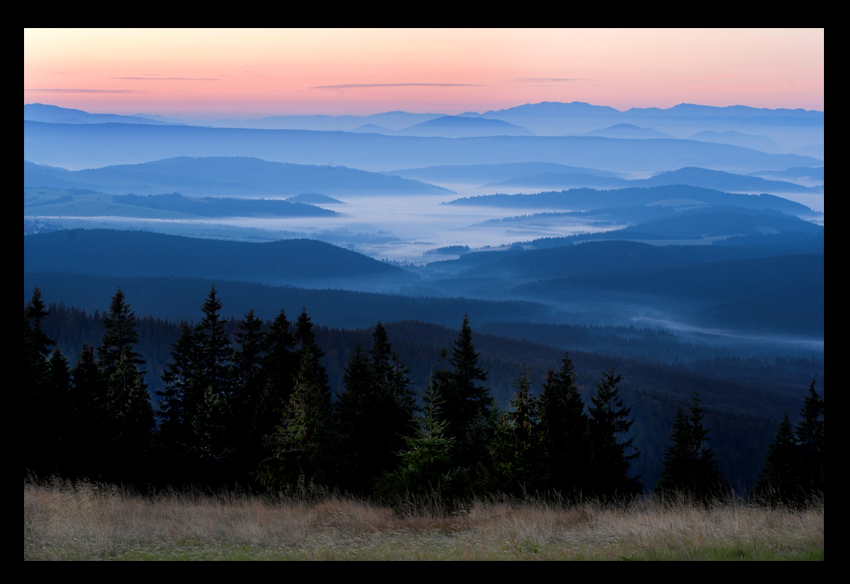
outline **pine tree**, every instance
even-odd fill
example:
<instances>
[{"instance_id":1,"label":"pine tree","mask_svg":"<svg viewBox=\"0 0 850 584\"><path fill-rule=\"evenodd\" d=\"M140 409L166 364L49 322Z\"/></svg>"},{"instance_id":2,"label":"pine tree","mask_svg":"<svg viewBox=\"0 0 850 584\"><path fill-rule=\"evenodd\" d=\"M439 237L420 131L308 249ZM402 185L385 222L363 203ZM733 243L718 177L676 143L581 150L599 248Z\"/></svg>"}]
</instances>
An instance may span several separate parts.
<instances>
[{"instance_id":1,"label":"pine tree","mask_svg":"<svg viewBox=\"0 0 850 584\"><path fill-rule=\"evenodd\" d=\"M620 374L615 375L613 365L609 372L603 372L591 398L591 406L589 410L589 434L591 451L590 486L592 493L604 500L609 500L632 497L640 492L641 486L638 477L629 477L630 462L640 454L633 449L634 436L630 437L623 442L618 442L618 436L628 433L633 423L629 418L631 407L625 407L618 388L621 378Z\"/></svg>"},{"instance_id":2,"label":"pine tree","mask_svg":"<svg viewBox=\"0 0 850 584\"><path fill-rule=\"evenodd\" d=\"M231 418L235 388L233 381L233 370L234 352L221 315L222 304L218 298L216 289L213 285L202 307L204 316L195 330L197 346L197 379L202 400L198 411L192 421L194 426L193 433L199 440L201 458L205 459L212 469L223 471L231 459L233 445L228 434Z\"/></svg>"},{"instance_id":3,"label":"pine tree","mask_svg":"<svg viewBox=\"0 0 850 584\"><path fill-rule=\"evenodd\" d=\"M316 343L312 323L304 309L296 322L296 338L302 344L299 351L300 362L289 404L283 411L281 421L274 433L266 438L267 447L271 453L265 462L259 478L265 485L289 488L294 488L302 477L307 482L328 485L334 476L332 448L334 443L331 392L326 371L321 362L324 353Z\"/></svg>"},{"instance_id":4,"label":"pine tree","mask_svg":"<svg viewBox=\"0 0 850 584\"><path fill-rule=\"evenodd\" d=\"M468 472L454 464L455 438L447 434L447 422L442 419L441 407L444 403L434 385L429 382L428 390L423 397L423 416L416 422L414 434L404 437L405 445L397 454L398 464L396 470L386 475L381 490L385 495L405 496L410 494L432 496L439 500L454 500L467 494L469 483Z\"/></svg>"},{"instance_id":5,"label":"pine tree","mask_svg":"<svg viewBox=\"0 0 850 584\"><path fill-rule=\"evenodd\" d=\"M514 381L515 394L510 403L511 409L502 416L498 425L493 443L493 463L498 489L509 494L518 495L539 490L541 483L541 447L539 435L539 414L537 401L530 392L531 386L528 367L524 367L521 376Z\"/></svg>"},{"instance_id":6,"label":"pine tree","mask_svg":"<svg viewBox=\"0 0 850 584\"><path fill-rule=\"evenodd\" d=\"M29 432L24 446L24 472L44 472L45 462L53 445L51 437L51 417L47 388L48 360L54 340L47 337L42 328L42 320L49 314L41 298L41 290L36 286L29 302L24 308L24 370L23 379L24 401L24 412L23 427Z\"/></svg>"},{"instance_id":7,"label":"pine tree","mask_svg":"<svg viewBox=\"0 0 850 584\"><path fill-rule=\"evenodd\" d=\"M296 349L297 343L290 324L283 309L270 325L264 337L263 357L261 362L264 378L262 395L255 412L255 427L257 435L261 438L273 433L281 418L283 411L288 406L299 364L299 357Z\"/></svg>"},{"instance_id":8,"label":"pine tree","mask_svg":"<svg viewBox=\"0 0 850 584\"><path fill-rule=\"evenodd\" d=\"M434 381L437 391L444 401L442 415L447 424L447 433L457 441L456 451L459 465L469 469L473 475L477 474L488 455L488 444L491 438L493 426L492 413L492 399L486 386L487 376L484 370L478 364L480 355L474 348L468 315L465 315L458 338L453 345L449 362L450 369L441 369L435 372Z\"/></svg>"},{"instance_id":9,"label":"pine tree","mask_svg":"<svg viewBox=\"0 0 850 584\"><path fill-rule=\"evenodd\" d=\"M579 496L586 486L586 475L588 471L590 447L588 439L588 419L583 402L577 388L573 363L565 352L560 370L556 372L550 369L539 400L540 416L540 432L544 462L542 466L545 474L543 481L544 488L557 492L564 496L571 497Z\"/></svg>"},{"instance_id":10,"label":"pine tree","mask_svg":"<svg viewBox=\"0 0 850 584\"><path fill-rule=\"evenodd\" d=\"M70 436L71 430L70 373L67 361L59 349L54 349L50 357L45 377L43 395L44 399L43 408L46 424L44 430L45 448L41 462L41 467L43 471L65 475L69 470L67 463L71 452Z\"/></svg>"},{"instance_id":11,"label":"pine tree","mask_svg":"<svg viewBox=\"0 0 850 584\"><path fill-rule=\"evenodd\" d=\"M109 312L104 313L102 319L104 332L98 352L98 361L107 385L107 395L105 409L110 425L111 465L118 474L140 472L145 449L148 445L154 425L153 412L143 374L139 368L144 362L135 350L138 338L134 313L127 304L123 293L120 287L111 300Z\"/></svg>"},{"instance_id":12,"label":"pine tree","mask_svg":"<svg viewBox=\"0 0 850 584\"><path fill-rule=\"evenodd\" d=\"M815 390L815 380L811 381L801 414L802 419L796 426L797 443L800 459L799 476L801 487L810 495L823 496L824 486L824 400L818 396Z\"/></svg>"},{"instance_id":13,"label":"pine tree","mask_svg":"<svg viewBox=\"0 0 850 584\"><path fill-rule=\"evenodd\" d=\"M756 483L753 494L759 500L770 504L795 502L800 499L802 492L799 475L800 463L800 454L794 429L786 410L773 441L770 445L763 466Z\"/></svg>"},{"instance_id":14,"label":"pine tree","mask_svg":"<svg viewBox=\"0 0 850 584\"><path fill-rule=\"evenodd\" d=\"M138 339L135 314L126 302L124 293L119 286L110 303L109 312L105 312L102 317L103 335L98 352L99 361L107 377L113 374L123 353L138 367L145 363L135 349Z\"/></svg>"},{"instance_id":15,"label":"pine tree","mask_svg":"<svg viewBox=\"0 0 850 584\"><path fill-rule=\"evenodd\" d=\"M696 502L707 503L714 499L728 496L730 487L722 471L718 460L713 450L708 444L708 434L703 425L704 412L700 404L699 394L695 391L690 414L686 415L681 407L678 408L671 435L671 446L666 449L663 469L657 488L659 492L669 495L678 493L689 497Z\"/></svg>"},{"instance_id":16,"label":"pine tree","mask_svg":"<svg viewBox=\"0 0 850 584\"><path fill-rule=\"evenodd\" d=\"M158 416L160 420L159 432L160 458L174 465L175 473L179 469L191 475L192 469L187 467L197 462L198 452L201 447L199 439L195 434L194 420L199 416L203 400L203 394L198 377L199 369L196 337L190 324L185 320L180 323L181 334L172 347L171 358L162 375L163 390L156 392L160 397Z\"/></svg>"},{"instance_id":17,"label":"pine tree","mask_svg":"<svg viewBox=\"0 0 850 584\"><path fill-rule=\"evenodd\" d=\"M74 458L76 474L95 479L102 474L106 452L103 444L109 439L110 423L107 412L108 388L107 381L97 363L94 348L90 345L84 345L71 372L71 394L73 429Z\"/></svg>"},{"instance_id":18,"label":"pine tree","mask_svg":"<svg viewBox=\"0 0 850 584\"><path fill-rule=\"evenodd\" d=\"M257 424L259 413L263 406L266 374L263 368L265 337L262 331L263 324L251 309L238 324L238 328L234 336L239 347L235 354L234 370L235 378L235 392L232 406L231 427L232 441L236 450L235 459L241 469L240 474L254 471L264 457L262 442L264 436Z\"/></svg>"}]
</instances>

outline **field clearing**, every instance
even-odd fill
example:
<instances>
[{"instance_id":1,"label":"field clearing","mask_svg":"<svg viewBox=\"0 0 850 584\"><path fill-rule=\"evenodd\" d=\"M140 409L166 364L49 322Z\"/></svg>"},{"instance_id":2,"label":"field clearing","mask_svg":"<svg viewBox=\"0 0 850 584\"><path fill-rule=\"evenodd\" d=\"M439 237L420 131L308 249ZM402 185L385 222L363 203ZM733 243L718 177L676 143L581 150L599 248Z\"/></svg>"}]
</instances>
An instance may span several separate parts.
<instances>
[{"instance_id":1,"label":"field clearing","mask_svg":"<svg viewBox=\"0 0 850 584\"><path fill-rule=\"evenodd\" d=\"M144 496L114 486L85 482L75 485L57 479L46 485L24 481L24 560L824 560L824 503L805 510L761 507L734 501L704 508L681 502L667 504L651 498L620 507L606 507L596 503L557 505L534 500L477 502L458 512L450 513L437 501L429 499L413 500L396 510L353 499L331 495L317 499L181 492Z\"/></svg>"}]
</instances>

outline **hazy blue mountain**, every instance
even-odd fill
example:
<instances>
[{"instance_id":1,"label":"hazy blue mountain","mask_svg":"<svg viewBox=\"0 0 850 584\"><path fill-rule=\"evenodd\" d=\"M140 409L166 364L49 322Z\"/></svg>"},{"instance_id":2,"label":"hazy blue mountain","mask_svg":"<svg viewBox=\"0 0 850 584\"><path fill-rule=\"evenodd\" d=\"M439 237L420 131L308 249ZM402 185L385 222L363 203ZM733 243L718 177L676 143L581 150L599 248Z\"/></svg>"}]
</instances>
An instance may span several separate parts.
<instances>
[{"instance_id":1,"label":"hazy blue mountain","mask_svg":"<svg viewBox=\"0 0 850 584\"><path fill-rule=\"evenodd\" d=\"M286 201L315 205L344 205L344 202L325 195L314 193L303 193L286 199Z\"/></svg>"},{"instance_id":2,"label":"hazy blue mountain","mask_svg":"<svg viewBox=\"0 0 850 584\"><path fill-rule=\"evenodd\" d=\"M376 171L451 164L491 164L525 162L548 162L620 172L657 172L691 166L746 173L761 170L782 169L795 166L819 166L820 160L789 154L769 154L733 146L686 140L657 139L649 140L627 140L593 137L496 136L453 139L380 135L368 133L207 128L186 126L118 124L52 124L24 121L24 159L37 163L76 169L148 162L173 157L252 157L270 161L312 165L340 165Z\"/></svg>"},{"instance_id":3,"label":"hazy blue mountain","mask_svg":"<svg viewBox=\"0 0 850 584\"><path fill-rule=\"evenodd\" d=\"M667 138L673 138L669 135L651 128L644 128L631 124L621 123L609 127L592 130L583 134L586 136L593 136L628 139L644 139Z\"/></svg>"},{"instance_id":4,"label":"hazy blue mountain","mask_svg":"<svg viewBox=\"0 0 850 584\"><path fill-rule=\"evenodd\" d=\"M758 150L771 153L780 153L785 151L781 146L772 139L766 136L758 135L750 135L730 130L721 132L707 130L697 133L689 137L689 139L709 142L730 144Z\"/></svg>"},{"instance_id":5,"label":"hazy blue mountain","mask_svg":"<svg viewBox=\"0 0 850 584\"><path fill-rule=\"evenodd\" d=\"M493 301L464 298L415 298L392 294L379 294L336 289L314 289L286 286L274 286L242 281L233 281L218 277L213 278L106 276L70 273L24 271L24 302L30 299L34 286L38 285L45 299L52 299L93 312L109 306L109 300L119 285L138 315L152 315L173 320L200 318L199 309L210 289L214 283L223 304L221 314L225 317L242 318L252 307L260 318L273 320L283 308L292 320L305 307L314 323L328 326L349 328L372 327L379 321L386 322L412 319L456 328L466 312L477 322L501 320L508 314L515 320L545 322L552 317L552 309L540 303L520 301Z\"/></svg>"},{"instance_id":6,"label":"hazy blue mountain","mask_svg":"<svg viewBox=\"0 0 850 584\"><path fill-rule=\"evenodd\" d=\"M402 282L408 280L408 274L399 268L372 259L366 256L316 240L284 240L266 243L251 243L183 237L136 231L96 230L69 230L24 237L25 270L33 272L75 273L106 276L161 276L251 281L277 285L346 280L353 286L357 279L394 278Z\"/></svg>"},{"instance_id":7,"label":"hazy blue mountain","mask_svg":"<svg viewBox=\"0 0 850 584\"><path fill-rule=\"evenodd\" d=\"M191 158L180 157L145 163L72 171L36 165L25 161L24 186L89 189L110 193L161 194L179 192L184 195L275 196L292 195L312 191L320 191L333 194L434 194L452 192L446 189L417 181L344 167L303 165L273 162L254 158L234 157Z\"/></svg>"},{"instance_id":8,"label":"hazy blue mountain","mask_svg":"<svg viewBox=\"0 0 850 584\"><path fill-rule=\"evenodd\" d=\"M812 215L812 210L802 204L769 194L752 195L731 193L688 185L675 184L662 186L605 190L583 188L527 194L508 195L504 194L487 195L459 198L443 204L454 205L472 205L526 209L546 209L575 211L584 210L627 207L639 205L666 205L686 208L705 206L728 206L755 209L770 209L794 215Z\"/></svg>"},{"instance_id":9,"label":"hazy blue mountain","mask_svg":"<svg viewBox=\"0 0 850 584\"><path fill-rule=\"evenodd\" d=\"M656 186L680 184L695 186L731 192L753 192L757 193L778 192L796 192L823 193L823 188L818 189L803 187L787 181L769 180L754 176L747 176L702 168L688 167L674 171L662 172L650 178L632 181L632 186Z\"/></svg>"},{"instance_id":10,"label":"hazy blue mountain","mask_svg":"<svg viewBox=\"0 0 850 584\"><path fill-rule=\"evenodd\" d=\"M628 179L590 175L579 173L552 172L513 178L505 181L484 185L490 187L505 186L547 188L574 188L585 187L610 189L615 188L672 185L689 185L731 192L748 193L776 192L785 193L823 193L823 187L808 187L785 181L767 180L751 175L744 175L693 167L660 173L647 179Z\"/></svg>"},{"instance_id":11,"label":"hazy blue mountain","mask_svg":"<svg viewBox=\"0 0 850 584\"><path fill-rule=\"evenodd\" d=\"M771 179L798 180L819 181L824 182L824 166L818 167L798 167L772 171L762 171L751 173L752 176L756 176Z\"/></svg>"},{"instance_id":12,"label":"hazy blue mountain","mask_svg":"<svg viewBox=\"0 0 850 584\"><path fill-rule=\"evenodd\" d=\"M291 115L266 117L259 119L235 120L215 120L204 122L198 122L192 125L227 128L276 129L330 131L342 131L351 132L365 126L383 128L389 131L395 131L419 123L445 115L440 113L422 114L395 111L366 116L343 115L339 116L321 115Z\"/></svg>"},{"instance_id":13,"label":"hazy blue mountain","mask_svg":"<svg viewBox=\"0 0 850 584\"><path fill-rule=\"evenodd\" d=\"M478 118L459 116L451 116L447 115L420 123L400 130L400 134L415 136L438 136L454 138L458 137L491 136L511 135L516 136L527 136L532 134L528 129L497 119Z\"/></svg>"},{"instance_id":14,"label":"hazy blue mountain","mask_svg":"<svg viewBox=\"0 0 850 584\"><path fill-rule=\"evenodd\" d=\"M635 304L640 303L661 313L668 311L690 319L693 325L730 328L754 333L759 332L788 333L822 336L824 331L824 255L792 255L709 263L687 266L645 268L557 277L519 285L513 291L524 298L552 301L575 301L580 298L599 301L604 298L611 303ZM738 320L741 315L747 315L744 323Z\"/></svg>"},{"instance_id":15,"label":"hazy blue mountain","mask_svg":"<svg viewBox=\"0 0 850 584\"><path fill-rule=\"evenodd\" d=\"M818 159L822 161L824 160L824 143L820 143L816 144L811 144L803 146L792 152L799 155Z\"/></svg>"},{"instance_id":16,"label":"hazy blue mountain","mask_svg":"<svg viewBox=\"0 0 850 584\"><path fill-rule=\"evenodd\" d=\"M349 131L360 133L368 133L389 134L391 135L396 133L396 131L380 126L373 124L365 124Z\"/></svg>"},{"instance_id":17,"label":"hazy blue mountain","mask_svg":"<svg viewBox=\"0 0 850 584\"><path fill-rule=\"evenodd\" d=\"M678 138L686 138L700 131L736 131L741 133L766 135L781 144L785 151L792 151L803 146L823 143L824 123L824 113L819 111L757 108L742 106L720 107L682 104L669 108L633 108L626 111L579 102L565 103L543 102L536 104L528 104L502 110L485 112L482 116L500 119L526 128L538 135L555 135L578 134L617 124L628 124L645 127L650 127Z\"/></svg>"},{"instance_id":18,"label":"hazy blue mountain","mask_svg":"<svg viewBox=\"0 0 850 584\"><path fill-rule=\"evenodd\" d=\"M609 177L615 179L621 178L620 173L553 163L531 162L519 163L456 165L447 165L395 170L385 173L392 175L432 182L443 183L459 183L482 184L508 180L515 178L546 173L563 173L578 174L596 177Z\"/></svg>"},{"instance_id":19,"label":"hazy blue mountain","mask_svg":"<svg viewBox=\"0 0 850 584\"><path fill-rule=\"evenodd\" d=\"M166 124L170 122L146 117L111 114L93 114L80 110L39 103L24 104L24 120L52 123L69 124L95 124L114 123L137 124Z\"/></svg>"},{"instance_id":20,"label":"hazy blue mountain","mask_svg":"<svg viewBox=\"0 0 850 584\"><path fill-rule=\"evenodd\" d=\"M190 198L175 193L164 195L113 195L113 199L116 204L142 207L166 211L171 211L206 217L331 217L340 215L333 211L302 202L273 199L255 199L212 197Z\"/></svg>"},{"instance_id":21,"label":"hazy blue mountain","mask_svg":"<svg viewBox=\"0 0 850 584\"><path fill-rule=\"evenodd\" d=\"M517 177L499 182L488 183L482 186L487 188L510 187L526 187L544 189L591 188L602 188L606 189L627 187L633 184L631 180L610 176L602 176L571 172L548 172L537 174Z\"/></svg>"}]
</instances>

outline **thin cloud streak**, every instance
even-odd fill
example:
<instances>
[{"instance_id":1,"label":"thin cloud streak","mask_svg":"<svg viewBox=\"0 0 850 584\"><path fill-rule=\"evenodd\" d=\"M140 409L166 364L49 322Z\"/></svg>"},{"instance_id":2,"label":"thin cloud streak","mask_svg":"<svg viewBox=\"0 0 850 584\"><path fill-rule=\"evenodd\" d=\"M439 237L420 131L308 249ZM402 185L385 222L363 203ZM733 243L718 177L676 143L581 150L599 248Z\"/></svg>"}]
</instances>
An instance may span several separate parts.
<instances>
[{"instance_id":1,"label":"thin cloud streak","mask_svg":"<svg viewBox=\"0 0 850 584\"><path fill-rule=\"evenodd\" d=\"M373 84L346 84L318 86L311 87L311 89L330 90L348 89L369 88L402 87L481 87L485 85L477 84L465 84L443 83L377 83Z\"/></svg>"},{"instance_id":2,"label":"thin cloud streak","mask_svg":"<svg viewBox=\"0 0 850 584\"><path fill-rule=\"evenodd\" d=\"M147 93L147 91L131 89L101 89L57 88L25 88L24 92L38 92L84 94L138 94Z\"/></svg>"},{"instance_id":3,"label":"thin cloud streak","mask_svg":"<svg viewBox=\"0 0 850 584\"><path fill-rule=\"evenodd\" d=\"M175 77L111 77L111 79L126 80L158 81L220 81L216 78L197 78Z\"/></svg>"},{"instance_id":4,"label":"thin cloud streak","mask_svg":"<svg viewBox=\"0 0 850 584\"><path fill-rule=\"evenodd\" d=\"M555 83L566 82L589 81L593 81L593 79L583 78L518 78L514 80L519 82L538 83Z\"/></svg>"}]
</instances>

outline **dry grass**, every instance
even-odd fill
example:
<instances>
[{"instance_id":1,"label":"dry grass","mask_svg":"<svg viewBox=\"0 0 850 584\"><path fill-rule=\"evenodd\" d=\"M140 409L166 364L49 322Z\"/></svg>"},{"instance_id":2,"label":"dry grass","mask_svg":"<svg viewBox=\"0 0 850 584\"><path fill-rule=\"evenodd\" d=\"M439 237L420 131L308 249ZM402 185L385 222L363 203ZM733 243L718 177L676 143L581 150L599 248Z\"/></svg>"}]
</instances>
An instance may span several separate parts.
<instances>
[{"instance_id":1,"label":"dry grass","mask_svg":"<svg viewBox=\"0 0 850 584\"><path fill-rule=\"evenodd\" d=\"M335 560L340 559L394 560L597 559L823 559L824 537L823 504L804 511L765 508L732 502L704 509L681 502L666 504L651 499L620 507L607 507L592 503L570 506L531 501L495 501L478 503L451 514L435 500L411 501L401 512L342 497L329 496L318 502L284 497L273 499L234 494L212 496L193 493L176 493L141 496L115 487L86 482L74 485L58 480L44 486L24 482L24 560L259 559Z\"/></svg>"}]
</instances>

